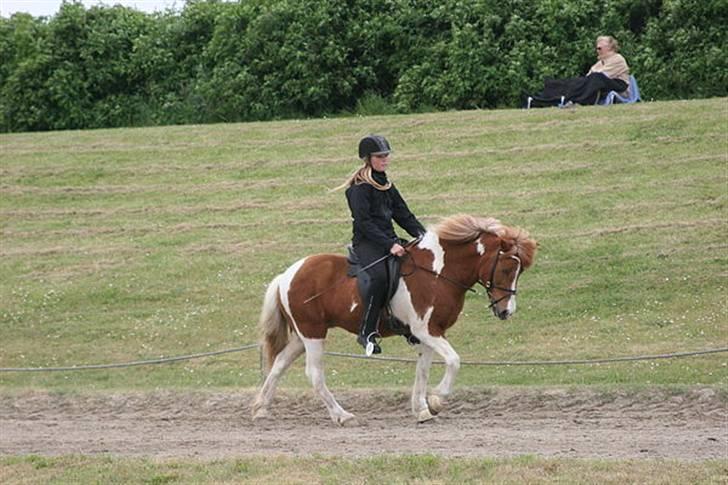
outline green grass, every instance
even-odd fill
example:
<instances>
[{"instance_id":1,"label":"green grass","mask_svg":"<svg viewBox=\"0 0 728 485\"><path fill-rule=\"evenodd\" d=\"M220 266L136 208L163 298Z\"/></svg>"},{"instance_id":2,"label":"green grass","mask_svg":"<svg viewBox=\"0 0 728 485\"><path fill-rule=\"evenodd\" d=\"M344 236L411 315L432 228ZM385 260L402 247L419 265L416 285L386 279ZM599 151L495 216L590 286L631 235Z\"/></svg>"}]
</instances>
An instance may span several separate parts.
<instances>
[{"instance_id":1,"label":"green grass","mask_svg":"<svg viewBox=\"0 0 728 485\"><path fill-rule=\"evenodd\" d=\"M0 367L38 367L130 361L229 348L256 341L257 314L266 283L300 257L317 252L343 252L352 231L343 192L329 193L359 165L355 158L357 139L370 132L386 133L396 150L390 173L415 213L427 224L457 212L497 217L507 224L526 228L541 244L535 266L520 279L518 314L506 323L490 316L483 296L468 295L464 312L448 337L465 361L590 359L725 347L728 343L726 298L728 159L725 98L684 102L660 102L602 108L484 111L280 122L0 135L0 274ZM0 373L0 389L43 388L60 390L85 389L227 388L255 387L260 379L258 353L253 351L169 365L118 370L53 373ZM463 367L456 385L676 385L728 383L727 354L696 358L584 366L534 367ZM401 387L413 381L412 364L367 362L329 357L327 365L330 387ZM359 353L353 336L337 330L331 333L327 350ZM401 338L384 341L385 355L414 356ZM299 361L283 382L284 387L308 386Z\"/></svg>"},{"instance_id":2,"label":"green grass","mask_svg":"<svg viewBox=\"0 0 728 485\"><path fill-rule=\"evenodd\" d=\"M695 463L666 460L602 460L542 459L527 455L508 459L445 458L426 454L410 456L379 456L367 458L347 459L317 456L297 458L277 457L209 461L189 460L157 460L128 458L72 456L56 457L29 456L25 457L0 458L0 478L5 483L102 483L106 484L127 483L161 484L172 483L250 483L311 484L366 483L421 484L472 484L485 483L518 484L560 483L567 484L587 483L616 484L632 483L655 484L689 483L694 484L712 484L724 482L727 472L726 463L716 460Z\"/></svg>"}]
</instances>

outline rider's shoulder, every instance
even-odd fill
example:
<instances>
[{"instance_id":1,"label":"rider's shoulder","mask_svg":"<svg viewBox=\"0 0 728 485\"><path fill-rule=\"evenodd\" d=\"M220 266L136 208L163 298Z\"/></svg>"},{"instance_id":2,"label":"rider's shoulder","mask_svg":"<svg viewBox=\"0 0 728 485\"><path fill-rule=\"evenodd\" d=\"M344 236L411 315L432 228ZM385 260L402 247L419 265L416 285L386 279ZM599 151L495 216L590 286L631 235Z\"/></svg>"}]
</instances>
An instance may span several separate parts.
<instances>
[{"instance_id":1,"label":"rider's shoulder","mask_svg":"<svg viewBox=\"0 0 728 485\"><path fill-rule=\"evenodd\" d=\"M351 193L369 193L375 188L371 184L364 182L360 183L354 183L346 189L346 192Z\"/></svg>"}]
</instances>

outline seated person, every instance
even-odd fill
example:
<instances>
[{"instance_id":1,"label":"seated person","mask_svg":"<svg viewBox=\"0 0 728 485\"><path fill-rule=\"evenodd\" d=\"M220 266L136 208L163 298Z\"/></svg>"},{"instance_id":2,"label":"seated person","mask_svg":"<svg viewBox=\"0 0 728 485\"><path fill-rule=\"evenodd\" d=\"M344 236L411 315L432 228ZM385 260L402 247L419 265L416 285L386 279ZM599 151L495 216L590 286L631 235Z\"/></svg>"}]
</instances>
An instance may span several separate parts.
<instances>
[{"instance_id":1,"label":"seated person","mask_svg":"<svg viewBox=\"0 0 728 485\"><path fill-rule=\"evenodd\" d=\"M549 106L579 104L586 105L595 104L599 98L603 98L608 92L613 90L621 94L627 91L629 80L629 68L623 56L618 53L619 46L616 40L610 36L599 36L596 42L597 61L590 69L586 76L561 80L551 79L546 79L544 83L544 90L540 93L531 96L529 107Z\"/></svg>"}]
</instances>

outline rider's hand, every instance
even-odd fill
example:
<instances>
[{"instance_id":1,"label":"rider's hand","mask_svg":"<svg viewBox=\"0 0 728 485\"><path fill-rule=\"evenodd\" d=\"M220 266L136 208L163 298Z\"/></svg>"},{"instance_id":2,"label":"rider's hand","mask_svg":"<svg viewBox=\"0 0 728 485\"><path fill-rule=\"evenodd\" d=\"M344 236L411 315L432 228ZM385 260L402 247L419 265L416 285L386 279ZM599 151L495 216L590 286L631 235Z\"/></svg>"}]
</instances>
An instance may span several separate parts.
<instances>
[{"instance_id":1,"label":"rider's hand","mask_svg":"<svg viewBox=\"0 0 728 485\"><path fill-rule=\"evenodd\" d=\"M402 257L405 253L405 249L400 244L396 243L391 247L390 252L391 254L397 256Z\"/></svg>"}]
</instances>

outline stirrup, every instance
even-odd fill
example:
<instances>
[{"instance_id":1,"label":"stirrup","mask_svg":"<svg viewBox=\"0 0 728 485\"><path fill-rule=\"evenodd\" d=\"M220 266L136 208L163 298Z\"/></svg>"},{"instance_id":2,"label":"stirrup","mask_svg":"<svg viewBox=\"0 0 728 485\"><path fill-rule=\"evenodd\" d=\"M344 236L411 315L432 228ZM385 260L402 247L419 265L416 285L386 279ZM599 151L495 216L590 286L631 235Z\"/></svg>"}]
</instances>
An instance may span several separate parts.
<instances>
[{"instance_id":1,"label":"stirrup","mask_svg":"<svg viewBox=\"0 0 728 485\"><path fill-rule=\"evenodd\" d=\"M380 346L376 341L377 337L382 338L377 332L373 332L363 339L361 335L357 340L365 349L365 355L368 357L374 354L380 354L382 351Z\"/></svg>"}]
</instances>

